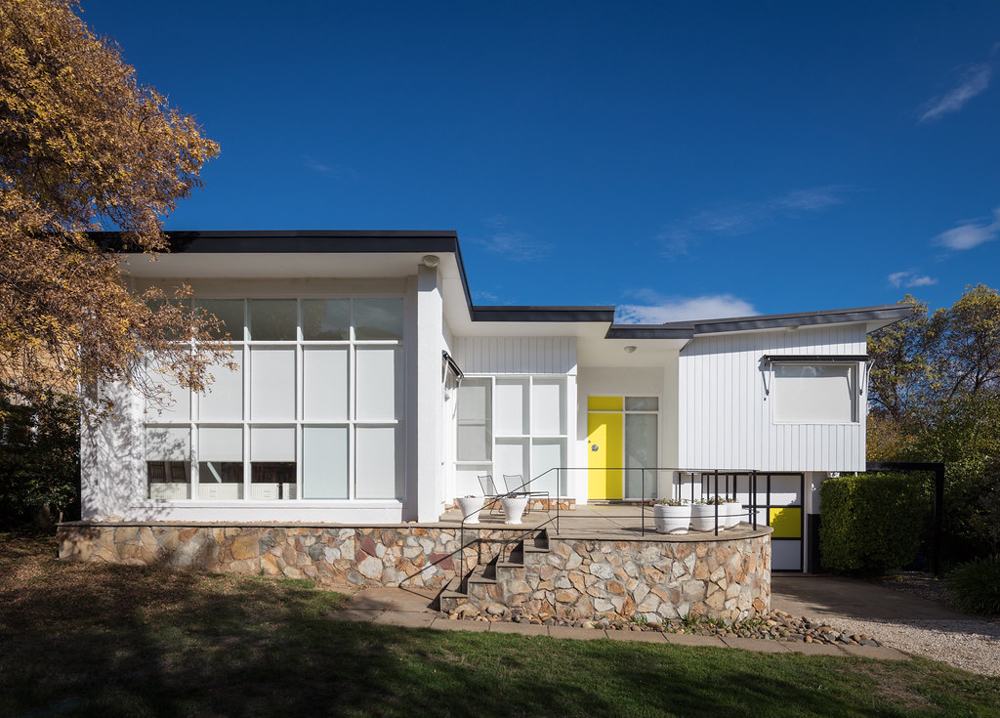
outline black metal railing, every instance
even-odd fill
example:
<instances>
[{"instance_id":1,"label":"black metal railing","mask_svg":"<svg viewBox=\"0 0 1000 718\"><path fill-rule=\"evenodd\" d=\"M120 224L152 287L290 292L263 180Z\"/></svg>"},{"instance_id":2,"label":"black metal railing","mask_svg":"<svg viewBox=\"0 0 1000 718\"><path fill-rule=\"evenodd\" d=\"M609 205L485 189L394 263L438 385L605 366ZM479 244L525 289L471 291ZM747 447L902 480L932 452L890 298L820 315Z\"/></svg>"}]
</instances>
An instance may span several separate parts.
<instances>
[{"instance_id":1,"label":"black metal railing","mask_svg":"<svg viewBox=\"0 0 1000 718\"><path fill-rule=\"evenodd\" d=\"M534 525L530 528L523 531L518 538L510 539L491 539L491 543L501 543L501 550L499 555L501 562L506 545L520 540L541 528L554 523L557 534L559 532L561 504L563 500L559 473L560 469L550 469L536 477L523 482L518 486L505 492L498 498L484 498L484 505L475 511L463 516L460 526L460 572L459 576L460 586L464 589L468 578L466 569L465 550L467 546L466 539L466 531L468 519L495 505L495 502L508 498L523 496L527 502L526 507L530 504L533 495L545 495L543 509L548 516L546 520ZM553 500L549 491L532 491L531 485L549 475L553 471L557 472L556 481L555 517L551 515ZM483 540L477 536L475 543L481 546Z\"/></svg>"},{"instance_id":2,"label":"black metal railing","mask_svg":"<svg viewBox=\"0 0 1000 718\"><path fill-rule=\"evenodd\" d=\"M738 499L738 477L747 477L747 502L740 504L741 511L755 532L758 528L757 471L744 469L695 469L671 467L640 468L609 467L602 470L622 473L622 495L625 496L625 477L628 472L640 472L640 496L623 499L627 501L638 501L641 535L646 536L647 513L658 498L655 481L661 473L670 473L671 498L680 499L685 486L684 480L676 481L675 477L689 475L692 504L696 501L695 476L700 477L699 486L700 500L712 499L714 504L714 535L718 536L720 528L719 498ZM560 533L562 503L567 500L564 481L570 472L589 472L590 468L570 467L557 467L548 470L495 498L485 499L483 506L462 519L460 527L460 581L464 587L467 577L465 556L467 520L493 507L496 502L508 497L523 496L529 503L534 495L547 493L531 489L533 484L538 487L554 474L556 491L554 500L549 490L543 509L548 518L531 526L513 538L490 539L491 543L502 545L497 558L502 562L507 546L518 542L546 526L553 525L556 535ZM481 545L482 539L477 536L474 542ZM711 489L706 491L706 476ZM652 487L649 482L649 476L653 477ZM720 487L720 477L725 481Z\"/></svg>"}]
</instances>

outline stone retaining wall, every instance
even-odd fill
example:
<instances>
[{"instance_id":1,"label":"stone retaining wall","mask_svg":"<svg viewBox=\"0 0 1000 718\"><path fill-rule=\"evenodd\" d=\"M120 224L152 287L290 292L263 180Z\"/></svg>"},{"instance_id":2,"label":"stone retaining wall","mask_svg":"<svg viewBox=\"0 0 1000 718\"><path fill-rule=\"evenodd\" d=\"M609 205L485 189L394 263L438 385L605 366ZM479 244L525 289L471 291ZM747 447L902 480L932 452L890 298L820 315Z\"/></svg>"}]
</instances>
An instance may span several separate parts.
<instances>
[{"instance_id":1,"label":"stone retaining wall","mask_svg":"<svg viewBox=\"0 0 1000 718\"><path fill-rule=\"evenodd\" d=\"M74 522L59 525L57 535L60 559L144 565L160 564L180 568L311 579L323 584L350 584L360 587L411 585L440 588L452 578L461 563L459 529L435 527L303 527L191 525ZM493 541L516 537L521 530L479 530L481 544L464 549L466 566L470 568L492 558ZM477 531L466 529L466 543L475 538Z\"/></svg>"},{"instance_id":2,"label":"stone retaining wall","mask_svg":"<svg viewBox=\"0 0 1000 718\"><path fill-rule=\"evenodd\" d=\"M523 557L524 565L502 564L496 568L496 583L470 584L467 600L464 596L457 604L471 604L461 613L497 615L520 609L521 614L543 618L552 615L572 619L635 618L653 622L696 616L715 618L727 623L765 614L770 610L770 531L750 532L749 536L699 541L650 540L646 541L575 539L551 537L548 552L526 551Z\"/></svg>"},{"instance_id":3,"label":"stone retaining wall","mask_svg":"<svg viewBox=\"0 0 1000 718\"><path fill-rule=\"evenodd\" d=\"M452 527L225 526L74 522L58 526L59 558L72 561L98 561L139 565L163 565L200 570L311 579L325 585L340 584L369 587L405 585L443 588L458 572L463 552L467 570L494 558L503 540L519 536L522 529L478 529L479 542L459 552L459 529ZM641 617L648 621L681 618L689 614L717 618L729 622L767 613L770 603L770 535L768 529L717 538L672 540L657 536L644 540L577 539L549 535L549 551L524 551L524 566L500 571L514 572L465 602L495 615L497 606L520 609L534 615L552 614L574 618ZM476 530L466 530L466 542L476 538Z\"/></svg>"}]
</instances>

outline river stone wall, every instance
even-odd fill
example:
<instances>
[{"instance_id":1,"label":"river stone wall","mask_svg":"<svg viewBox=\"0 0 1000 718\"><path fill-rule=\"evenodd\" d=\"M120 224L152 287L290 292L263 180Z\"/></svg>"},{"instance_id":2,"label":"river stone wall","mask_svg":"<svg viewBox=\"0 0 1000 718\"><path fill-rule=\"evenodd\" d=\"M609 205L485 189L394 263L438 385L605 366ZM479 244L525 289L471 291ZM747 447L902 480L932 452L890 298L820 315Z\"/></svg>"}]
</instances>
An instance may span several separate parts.
<instances>
[{"instance_id":1,"label":"river stone wall","mask_svg":"<svg viewBox=\"0 0 1000 718\"><path fill-rule=\"evenodd\" d=\"M460 530L453 528L427 527L301 527L84 523L64 523L58 527L59 558L71 561L111 562L132 565L163 565L222 573L260 574L268 576L311 579L325 585L348 584L360 587L396 586L401 585L439 588L449 582L460 565ZM491 543L519 535L521 530L466 530L466 544L479 535L483 542L464 549L467 570L492 557L500 545Z\"/></svg>"}]
</instances>

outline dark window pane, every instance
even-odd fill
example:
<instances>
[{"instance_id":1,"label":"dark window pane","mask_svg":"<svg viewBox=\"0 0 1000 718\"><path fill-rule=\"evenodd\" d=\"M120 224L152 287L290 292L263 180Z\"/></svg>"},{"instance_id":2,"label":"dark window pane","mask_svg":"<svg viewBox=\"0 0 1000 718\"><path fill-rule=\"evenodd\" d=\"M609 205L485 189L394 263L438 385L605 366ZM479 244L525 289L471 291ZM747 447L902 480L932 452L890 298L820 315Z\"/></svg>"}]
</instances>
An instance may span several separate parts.
<instances>
[{"instance_id":1,"label":"dark window pane","mask_svg":"<svg viewBox=\"0 0 1000 718\"><path fill-rule=\"evenodd\" d=\"M356 299L354 303L355 338L359 340L401 340L403 331L403 299Z\"/></svg>"},{"instance_id":2,"label":"dark window pane","mask_svg":"<svg viewBox=\"0 0 1000 718\"><path fill-rule=\"evenodd\" d=\"M252 341L294 341L296 337L297 316L296 299L250 299L249 304L249 336Z\"/></svg>"},{"instance_id":3,"label":"dark window pane","mask_svg":"<svg viewBox=\"0 0 1000 718\"><path fill-rule=\"evenodd\" d=\"M332 341L345 341L350 339L350 300L344 299L333 299L329 300L302 300L303 340Z\"/></svg>"},{"instance_id":4,"label":"dark window pane","mask_svg":"<svg viewBox=\"0 0 1000 718\"><path fill-rule=\"evenodd\" d=\"M243 300L205 300L195 300L195 306L201 308L214 315L220 322L220 327L212 333L212 339L224 339L227 333L233 341L243 341L244 305Z\"/></svg>"}]
</instances>

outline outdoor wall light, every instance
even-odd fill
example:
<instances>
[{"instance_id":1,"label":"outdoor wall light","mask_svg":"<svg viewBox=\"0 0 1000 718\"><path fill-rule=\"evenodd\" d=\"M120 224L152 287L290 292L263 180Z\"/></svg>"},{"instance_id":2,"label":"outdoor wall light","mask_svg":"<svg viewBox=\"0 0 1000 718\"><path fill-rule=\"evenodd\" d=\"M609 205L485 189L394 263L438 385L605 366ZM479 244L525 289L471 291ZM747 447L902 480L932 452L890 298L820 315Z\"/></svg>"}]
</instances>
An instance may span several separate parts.
<instances>
[{"instance_id":1,"label":"outdoor wall light","mask_svg":"<svg viewBox=\"0 0 1000 718\"><path fill-rule=\"evenodd\" d=\"M624 351L628 354L630 354L634 353L637 349L637 347L633 345L628 345L624 347Z\"/></svg>"},{"instance_id":2,"label":"outdoor wall light","mask_svg":"<svg viewBox=\"0 0 1000 718\"><path fill-rule=\"evenodd\" d=\"M434 268L438 266L440 262L440 258L435 255L426 255L422 257L421 262L422 265L429 268Z\"/></svg>"}]
</instances>

